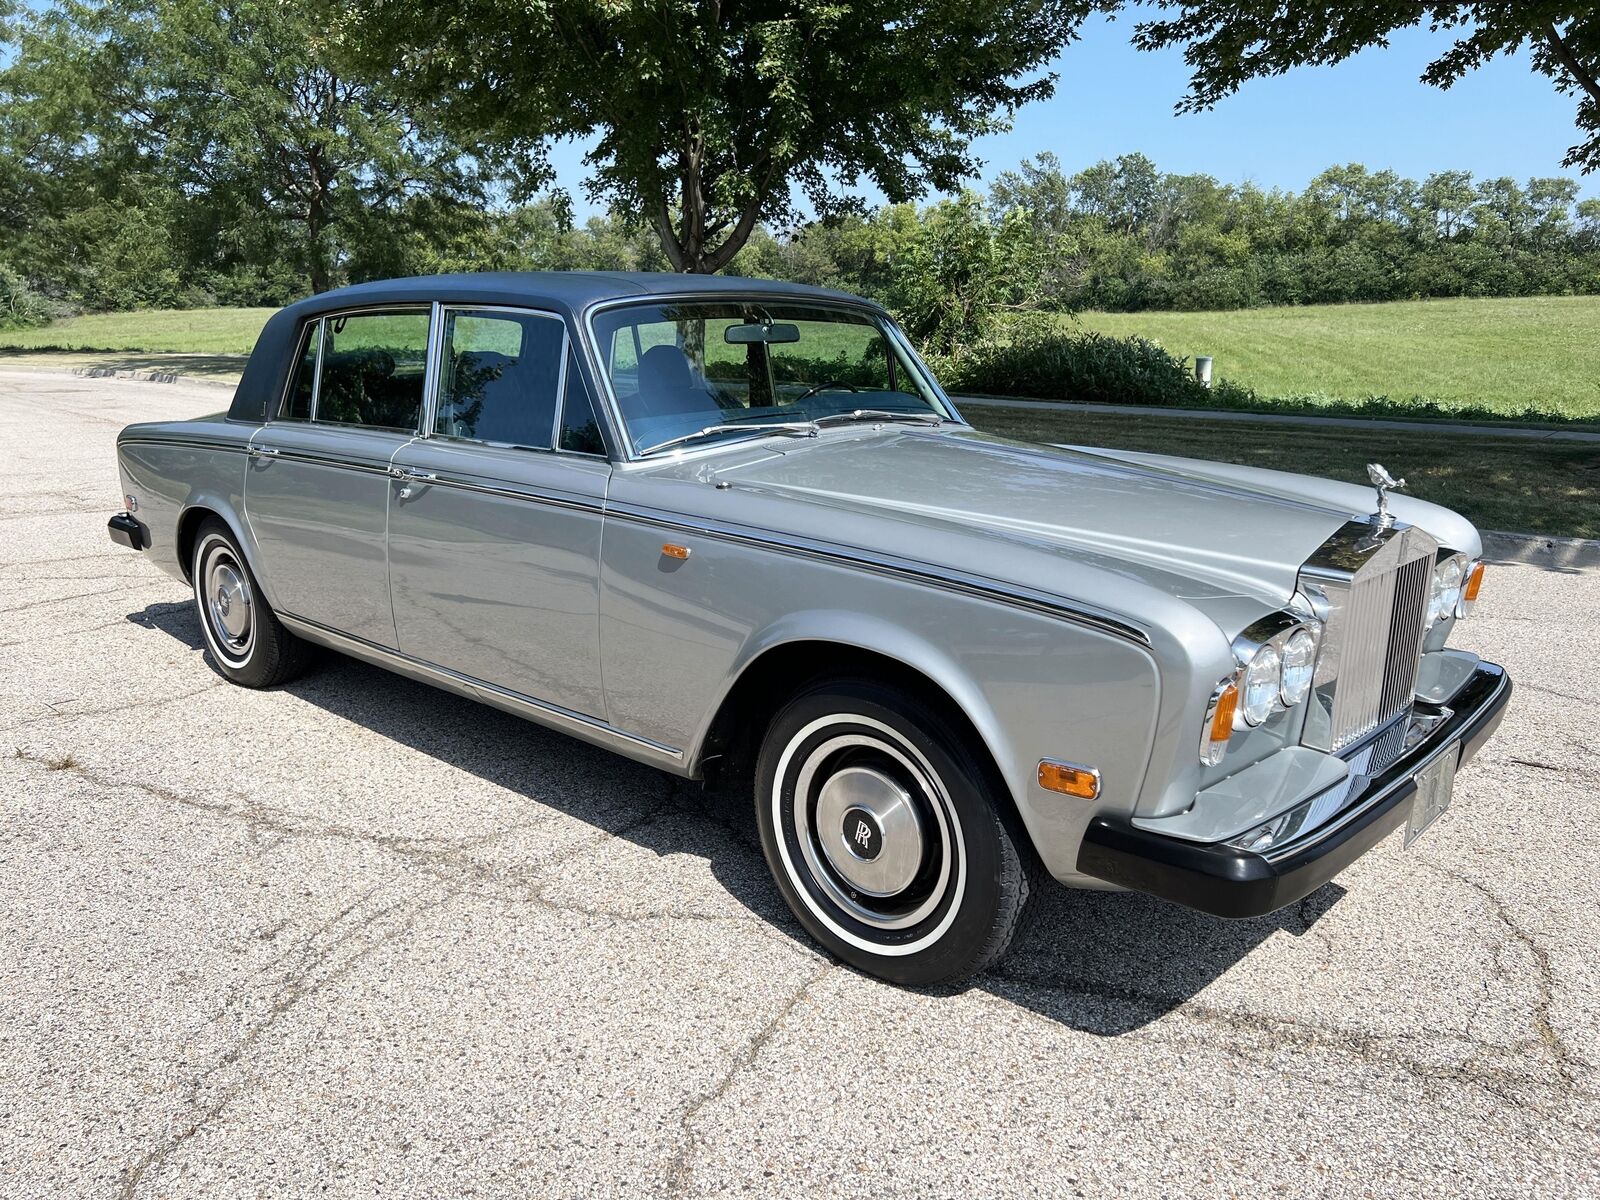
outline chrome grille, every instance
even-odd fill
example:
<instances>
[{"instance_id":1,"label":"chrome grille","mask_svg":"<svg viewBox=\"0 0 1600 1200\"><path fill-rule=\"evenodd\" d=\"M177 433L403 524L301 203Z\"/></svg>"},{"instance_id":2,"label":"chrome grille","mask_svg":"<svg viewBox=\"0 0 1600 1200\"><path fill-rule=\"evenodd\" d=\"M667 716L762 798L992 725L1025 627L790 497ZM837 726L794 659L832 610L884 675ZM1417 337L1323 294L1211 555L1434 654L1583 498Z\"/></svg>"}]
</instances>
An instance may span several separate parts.
<instances>
[{"instance_id":1,"label":"chrome grille","mask_svg":"<svg viewBox=\"0 0 1600 1200\"><path fill-rule=\"evenodd\" d=\"M1313 710L1308 717L1303 739L1309 745L1340 753L1403 716L1412 706L1436 543L1419 529L1403 526L1375 529L1367 523L1351 523L1302 570L1302 589L1320 601L1325 625L1315 676Z\"/></svg>"},{"instance_id":2,"label":"chrome grille","mask_svg":"<svg viewBox=\"0 0 1600 1200\"><path fill-rule=\"evenodd\" d=\"M1351 590L1343 644L1344 658L1339 665L1340 683L1333 706L1333 748L1337 751L1355 743L1409 709L1413 694L1427 600L1431 558L1417 558L1391 571L1369 577L1358 577Z\"/></svg>"}]
</instances>

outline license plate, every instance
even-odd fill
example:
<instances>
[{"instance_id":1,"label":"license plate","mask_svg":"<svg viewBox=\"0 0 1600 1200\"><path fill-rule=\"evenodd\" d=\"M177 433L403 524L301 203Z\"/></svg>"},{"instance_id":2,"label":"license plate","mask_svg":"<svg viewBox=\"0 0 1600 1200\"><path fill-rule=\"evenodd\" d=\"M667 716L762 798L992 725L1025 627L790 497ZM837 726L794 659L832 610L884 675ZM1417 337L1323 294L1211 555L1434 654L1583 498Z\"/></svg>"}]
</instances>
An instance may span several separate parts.
<instances>
[{"instance_id":1,"label":"license plate","mask_svg":"<svg viewBox=\"0 0 1600 1200\"><path fill-rule=\"evenodd\" d=\"M1453 745L1440 754L1416 776L1417 790L1412 800L1403 844L1408 848L1448 807L1451 800L1459 756L1459 746Z\"/></svg>"}]
</instances>

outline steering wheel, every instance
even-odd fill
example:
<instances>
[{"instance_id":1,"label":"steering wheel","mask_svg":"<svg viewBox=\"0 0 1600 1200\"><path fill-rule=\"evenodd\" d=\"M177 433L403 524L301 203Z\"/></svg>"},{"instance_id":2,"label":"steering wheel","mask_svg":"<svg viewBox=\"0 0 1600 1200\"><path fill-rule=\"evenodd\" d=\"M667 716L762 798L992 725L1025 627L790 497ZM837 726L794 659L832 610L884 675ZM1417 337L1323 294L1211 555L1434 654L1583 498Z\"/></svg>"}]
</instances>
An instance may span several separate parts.
<instances>
[{"instance_id":1,"label":"steering wheel","mask_svg":"<svg viewBox=\"0 0 1600 1200\"><path fill-rule=\"evenodd\" d=\"M839 380L827 380L810 387L790 403L799 403L825 390L846 390L853 393L858 393L861 389L845 381Z\"/></svg>"}]
</instances>

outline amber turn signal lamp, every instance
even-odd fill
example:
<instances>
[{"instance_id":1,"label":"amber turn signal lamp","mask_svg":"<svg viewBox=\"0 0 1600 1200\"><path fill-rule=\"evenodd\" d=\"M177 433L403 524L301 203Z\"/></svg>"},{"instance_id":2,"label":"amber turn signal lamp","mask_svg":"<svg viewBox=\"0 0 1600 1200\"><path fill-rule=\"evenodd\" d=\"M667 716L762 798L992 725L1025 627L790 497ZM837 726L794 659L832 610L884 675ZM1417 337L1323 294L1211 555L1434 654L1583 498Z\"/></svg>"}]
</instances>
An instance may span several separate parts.
<instances>
[{"instance_id":1,"label":"amber turn signal lamp","mask_svg":"<svg viewBox=\"0 0 1600 1200\"><path fill-rule=\"evenodd\" d=\"M677 560L687 560L690 556L690 548L679 544L667 543L661 547L661 553L666 557Z\"/></svg>"},{"instance_id":2,"label":"amber turn signal lamp","mask_svg":"<svg viewBox=\"0 0 1600 1200\"><path fill-rule=\"evenodd\" d=\"M1222 689L1218 696L1210 728L1209 740L1214 743L1226 742L1230 739L1234 725L1234 721L1239 699L1239 690L1237 685L1230 683Z\"/></svg>"},{"instance_id":3,"label":"amber turn signal lamp","mask_svg":"<svg viewBox=\"0 0 1600 1200\"><path fill-rule=\"evenodd\" d=\"M1100 790L1100 778L1097 770L1079 765L1045 760L1040 762L1037 776L1040 786L1046 790L1083 799L1096 799Z\"/></svg>"},{"instance_id":4,"label":"amber turn signal lamp","mask_svg":"<svg viewBox=\"0 0 1600 1200\"><path fill-rule=\"evenodd\" d=\"M1477 600L1484 573L1485 565L1481 560L1472 569L1464 586L1463 597L1465 601L1471 603Z\"/></svg>"}]
</instances>

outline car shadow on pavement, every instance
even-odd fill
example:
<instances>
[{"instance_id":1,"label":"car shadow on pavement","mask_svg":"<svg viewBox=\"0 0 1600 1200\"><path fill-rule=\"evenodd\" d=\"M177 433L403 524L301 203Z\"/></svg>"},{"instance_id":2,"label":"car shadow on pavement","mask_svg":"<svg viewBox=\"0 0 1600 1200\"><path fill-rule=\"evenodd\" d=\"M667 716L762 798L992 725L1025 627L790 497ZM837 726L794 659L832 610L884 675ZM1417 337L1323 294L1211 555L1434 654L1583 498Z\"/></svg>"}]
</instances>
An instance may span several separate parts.
<instances>
[{"instance_id":1,"label":"car shadow on pavement","mask_svg":"<svg viewBox=\"0 0 1600 1200\"><path fill-rule=\"evenodd\" d=\"M662 858L683 854L704 860L720 887L753 915L802 945L810 939L785 907L768 873L754 828L749 793L713 792L487 706L329 652L310 673L280 690L396 743L591 825ZM1137 894L1066 889L1047 880L1028 925L999 966L969 984L1081 1031L1110 1036L1133 1031L1185 1004L1276 932L1303 937L1345 892L1333 883L1270 917L1231 922ZM160 603L128 615L129 623L178 639L194 653L194 669L214 672L191 604ZM682 897L686 917L702 897ZM966 989L930 989L932 995Z\"/></svg>"}]
</instances>

